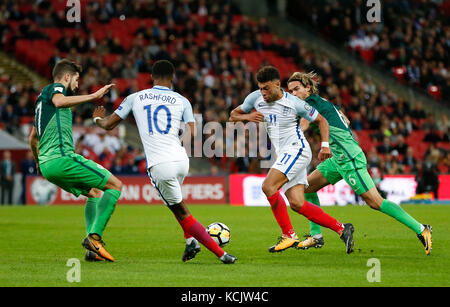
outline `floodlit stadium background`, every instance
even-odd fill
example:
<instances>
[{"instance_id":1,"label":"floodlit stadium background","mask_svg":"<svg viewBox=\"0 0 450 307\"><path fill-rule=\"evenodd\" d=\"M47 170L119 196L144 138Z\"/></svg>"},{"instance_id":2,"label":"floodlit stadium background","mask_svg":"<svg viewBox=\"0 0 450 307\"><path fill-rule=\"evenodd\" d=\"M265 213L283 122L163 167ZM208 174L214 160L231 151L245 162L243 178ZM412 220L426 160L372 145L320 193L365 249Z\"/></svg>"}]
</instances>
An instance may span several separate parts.
<instances>
[{"instance_id":1,"label":"floodlit stadium background","mask_svg":"<svg viewBox=\"0 0 450 307\"><path fill-rule=\"evenodd\" d=\"M246 95L256 89L255 73L261 65L271 64L279 69L284 82L295 71L314 71L319 75L320 95L340 106L350 119L354 135L367 155L369 169L379 189L395 202L445 203L450 197L450 138L448 117L450 113L450 29L449 25L450 1L381 1L380 12L373 11L362 1L314 1L226 1L190 0L168 1L69 1L64 0L30 1L6 1L0 3L0 160L10 153L15 166L7 175L2 171L2 203L25 204L84 204L84 198L77 199L35 175L35 168L27 141L34 118L34 103L42 87L50 83L52 66L61 58L69 58L83 65L84 71L81 77L80 94L87 94L110 82L117 86L102 102L109 112L113 111L127 95L151 86L151 66L156 60L169 59L176 65L177 74L174 89L190 99L195 113L202 117L203 123L216 122L225 127L230 111L243 102ZM77 107L74 113L74 142L77 152L109 169L125 183L119 204L162 204L159 197L146 176L146 163L133 119L107 134L94 127L91 117L94 104ZM261 158L233 157L191 157L190 177L185 180L184 193L188 204L224 204L257 206L267 204L260 187L267 169L261 167ZM360 203L348 185L342 182L322 190L319 195L323 205ZM318 165L317 154L320 140L316 133L308 131L306 135L314 153L310 171ZM368 16L381 18L379 22L370 22ZM203 134L202 142L212 135Z\"/></svg>"}]
</instances>

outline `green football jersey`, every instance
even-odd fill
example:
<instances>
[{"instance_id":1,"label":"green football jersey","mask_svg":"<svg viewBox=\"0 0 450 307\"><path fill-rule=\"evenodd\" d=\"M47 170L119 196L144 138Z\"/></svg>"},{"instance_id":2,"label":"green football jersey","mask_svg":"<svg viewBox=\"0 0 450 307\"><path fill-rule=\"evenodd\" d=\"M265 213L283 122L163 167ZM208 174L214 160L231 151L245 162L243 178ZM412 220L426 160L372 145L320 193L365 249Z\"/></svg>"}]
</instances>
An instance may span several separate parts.
<instances>
[{"instance_id":1,"label":"green football jersey","mask_svg":"<svg viewBox=\"0 0 450 307\"><path fill-rule=\"evenodd\" d=\"M74 152L74 149L72 133L72 113L70 108L56 108L52 101L53 94L60 93L66 96L66 88L60 83L54 83L45 87L37 98L35 110L35 126L39 140L39 163L41 164L47 161L61 157Z\"/></svg>"},{"instance_id":2,"label":"green football jersey","mask_svg":"<svg viewBox=\"0 0 450 307\"><path fill-rule=\"evenodd\" d=\"M354 139L351 130L342 116L337 107L329 101L315 94L309 96L305 101L313 107L328 121L330 128L330 147L334 157L339 163L351 160L360 153L363 152L360 146ZM319 131L319 128L317 124L312 124L313 128Z\"/></svg>"}]
</instances>

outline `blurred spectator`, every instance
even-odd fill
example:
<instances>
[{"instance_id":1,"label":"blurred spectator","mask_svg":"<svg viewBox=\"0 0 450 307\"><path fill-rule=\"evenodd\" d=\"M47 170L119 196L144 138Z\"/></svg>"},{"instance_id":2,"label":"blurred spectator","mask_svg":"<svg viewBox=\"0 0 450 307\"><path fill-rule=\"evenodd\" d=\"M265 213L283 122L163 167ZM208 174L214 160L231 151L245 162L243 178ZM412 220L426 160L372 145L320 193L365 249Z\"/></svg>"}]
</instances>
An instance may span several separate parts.
<instances>
[{"instance_id":1,"label":"blurred spectator","mask_svg":"<svg viewBox=\"0 0 450 307\"><path fill-rule=\"evenodd\" d=\"M391 152L394 148L393 146L392 148L391 142L389 138L390 137L385 136L383 139L383 144L377 147L377 152L381 154L386 154L391 153Z\"/></svg>"},{"instance_id":2,"label":"blurred spectator","mask_svg":"<svg viewBox=\"0 0 450 307\"><path fill-rule=\"evenodd\" d=\"M239 105L248 94L258 88L253 75L259 66L269 63L267 53L271 58L270 63L280 67L284 78L292 71L299 70L316 71L319 75L320 94L338 105L350 119L352 128L356 134L370 128L371 140L367 143L371 163L384 169L386 165L391 166L412 142L407 139L402 139L429 122L420 102L413 111L406 100L364 76L357 75L350 67L343 67L325 56L317 54L292 38L281 40L269 30L266 20L251 21L245 16L240 17L241 21L235 22L231 15L238 12L234 6L227 1L194 0L190 1L156 1L146 3L126 1L87 2L85 23L71 35L56 42L51 64L61 57L64 50L65 55L80 62L84 69L81 77L80 94L115 78L122 78L122 83L105 100L109 113L118 101L131 93L151 86L151 82L147 79L155 60L164 58L172 60L176 68L175 90L187 96L191 102L194 112L202 114L204 122L215 121L225 125L231 110ZM428 43L405 32L409 25L402 27L394 25L392 33L373 26L356 23L351 13L355 9L346 7L341 0L337 0L331 5L323 5L315 13L316 19L313 24L333 23L325 31L346 42L352 34L362 41L360 47L375 49L375 60L390 69L393 65L411 66L411 75L417 74L416 66L420 68L420 83L424 80L423 70L427 72L431 82L445 75L449 78L445 59L447 49L436 46L436 64L421 60L417 50L411 50L410 45ZM142 157L132 150L121 149L121 140L110 135L98 136L91 127L83 136L73 134L77 152L83 152L105 166L116 167L117 173L129 165L141 165ZM19 122L24 114L34 115L34 104L38 91L31 86L13 82L6 75L0 83L0 117L6 119L4 128L12 132L19 129ZM98 33L91 26L96 23L105 24L123 14L128 17L151 18L152 22L149 26L144 19L128 35L119 35L107 26L104 39L97 41ZM46 8L42 8L41 14L33 11L27 18L19 12L12 12L19 6L6 6L7 14L13 13L21 28L21 35L28 35L30 30L41 32L42 27L32 27L33 23L45 24ZM259 158L248 160L229 158L218 158L220 170L228 170L230 166L250 172L262 172L258 167ZM87 105L85 109L74 114L74 124L80 125L91 116L92 107ZM55 25L62 28L68 26L63 15L56 13L54 17ZM309 3L300 13L316 7L322 0L305 0L296 4ZM3 35L11 34L15 28L4 25ZM311 147L318 145L317 134L313 133ZM198 12L204 17L205 25L196 16L188 15ZM448 130L442 128L442 135L448 137ZM387 147L383 142L386 137L391 139ZM7 111L7 105L12 105L12 113ZM379 156L376 150L379 145L382 151ZM435 56L433 49L430 54L431 59ZM145 174L145 167L139 167ZM0 21L0 34L3 25ZM339 17L331 20L332 15Z\"/></svg>"},{"instance_id":3,"label":"blurred spectator","mask_svg":"<svg viewBox=\"0 0 450 307\"><path fill-rule=\"evenodd\" d=\"M406 166L407 165L411 170L415 167L416 163L416 160L413 155L413 148L410 146L408 146L406 153L402 161L402 164Z\"/></svg>"},{"instance_id":4,"label":"blurred spectator","mask_svg":"<svg viewBox=\"0 0 450 307\"><path fill-rule=\"evenodd\" d=\"M419 164L419 168L417 169L416 180L417 183L416 194L419 194L429 192L433 192L436 199L439 199L438 195L439 183L439 174L436 165L429 161L426 161L422 167L422 163Z\"/></svg>"},{"instance_id":5,"label":"blurred spectator","mask_svg":"<svg viewBox=\"0 0 450 307\"><path fill-rule=\"evenodd\" d=\"M21 202L22 204L26 204L26 180L27 176L37 175L36 169L37 171L36 163L34 159L33 155L31 151L28 151L24 160L21 161L20 167L22 175L22 185Z\"/></svg>"},{"instance_id":6,"label":"blurred spectator","mask_svg":"<svg viewBox=\"0 0 450 307\"><path fill-rule=\"evenodd\" d=\"M115 175L119 175L123 174L122 159L118 156L115 157L114 162L110 170L111 170L111 173Z\"/></svg>"},{"instance_id":7,"label":"blurred spectator","mask_svg":"<svg viewBox=\"0 0 450 307\"><path fill-rule=\"evenodd\" d=\"M12 197L14 186L14 176L16 172L16 166L15 162L11 160L11 152L7 150L3 152L3 159L0 163L0 171L1 191L2 197L1 204L12 204Z\"/></svg>"},{"instance_id":8,"label":"blurred spectator","mask_svg":"<svg viewBox=\"0 0 450 307\"><path fill-rule=\"evenodd\" d=\"M139 169L137 165L136 164L134 159L129 159L126 165L122 170L122 174L125 175L135 175L139 174Z\"/></svg>"}]
</instances>

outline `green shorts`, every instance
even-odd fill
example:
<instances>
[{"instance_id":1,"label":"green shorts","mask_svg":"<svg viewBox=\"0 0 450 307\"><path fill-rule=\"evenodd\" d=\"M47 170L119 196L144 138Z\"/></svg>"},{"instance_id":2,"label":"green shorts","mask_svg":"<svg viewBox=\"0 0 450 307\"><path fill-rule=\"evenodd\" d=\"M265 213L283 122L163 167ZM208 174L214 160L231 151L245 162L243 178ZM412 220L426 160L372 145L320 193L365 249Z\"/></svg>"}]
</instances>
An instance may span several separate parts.
<instances>
[{"instance_id":1,"label":"green shorts","mask_svg":"<svg viewBox=\"0 0 450 307\"><path fill-rule=\"evenodd\" d=\"M92 188L103 189L111 175L111 173L102 166L93 161L89 160L78 154L73 153L66 156L50 160L40 165L40 170L43 176L50 182L71 193L77 197L81 195L87 195Z\"/></svg>"},{"instance_id":2,"label":"green shorts","mask_svg":"<svg viewBox=\"0 0 450 307\"><path fill-rule=\"evenodd\" d=\"M347 182L356 194L360 195L372 189L375 185L367 170L367 161L365 156L362 152L351 160L343 162L339 162L334 156L324 161L317 166L317 168L323 175L327 179L330 184L334 184L343 179Z\"/></svg>"}]
</instances>

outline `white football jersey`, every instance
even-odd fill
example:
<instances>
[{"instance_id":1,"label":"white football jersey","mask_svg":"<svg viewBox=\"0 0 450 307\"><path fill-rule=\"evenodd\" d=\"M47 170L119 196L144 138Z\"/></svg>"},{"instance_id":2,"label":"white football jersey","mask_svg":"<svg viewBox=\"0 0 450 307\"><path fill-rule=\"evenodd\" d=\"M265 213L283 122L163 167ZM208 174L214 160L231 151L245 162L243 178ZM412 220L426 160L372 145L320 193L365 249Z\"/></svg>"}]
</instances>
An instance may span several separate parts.
<instances>
[{"instance_id":1,"label":"white football jersey","mask_svg":"<svg viewBox=\"0 0 450 307\"><path fill-rule=\"evenodd\" d=\"M147 161L148 168L164 162L188 160L186 152L179 138L179 134L181 123L195 122L191 104L186 98L166 87L160 86L154 86L153 88L140 91L127 96L115 112L120 118L125 119L132 110L143 146Z\"/></svg>"},{"instance_id":2,"label":"white football jersey","mask_svg":"<svg viewBox=\"0 0 450 307\"><path fill-rule=\"evenodd\" d=\"M319 113L311 106L306 102L295 96L283 91L283 97L279 100L268 104L264 99L259 89L248 95L241 106L243 112L248 113L254 109L264 115L264 122L269 137L278 155L281 149L293 146L310 147L305 139L300 124L300 120L302 117L310 121L314 121Z\"/></svg>"}]
</instances>

